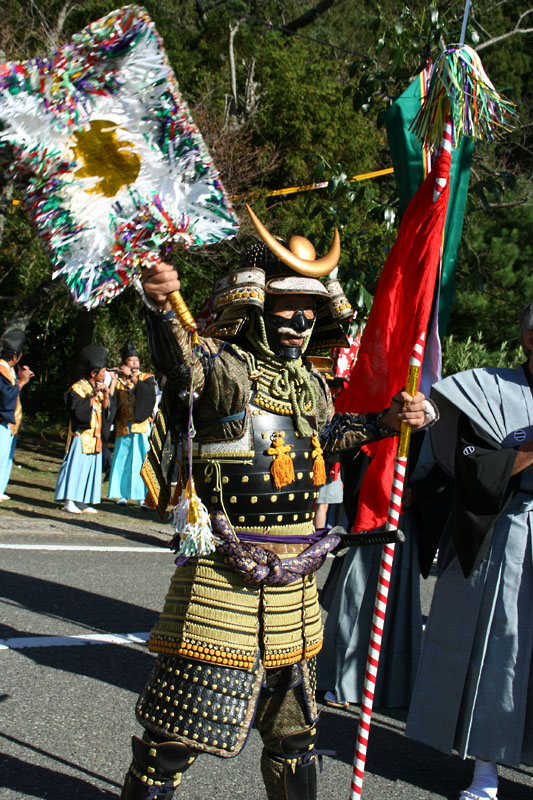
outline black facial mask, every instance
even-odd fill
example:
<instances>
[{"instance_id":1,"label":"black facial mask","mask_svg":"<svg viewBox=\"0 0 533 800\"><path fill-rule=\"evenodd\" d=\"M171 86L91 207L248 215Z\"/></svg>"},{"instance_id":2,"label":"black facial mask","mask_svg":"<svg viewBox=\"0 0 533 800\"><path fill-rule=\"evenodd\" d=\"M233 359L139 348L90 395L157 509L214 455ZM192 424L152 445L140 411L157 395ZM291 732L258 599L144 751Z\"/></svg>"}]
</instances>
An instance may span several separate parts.
<instances>
[{"instance_id":1,"label":"black facial mask","mask_svg":"<svg viewBox=\"0 0 533 800\"><path fill-rule=\"evenodd\" d=\"M298 335L302 335L313 327L315 320L314 316L310 319L307 318L302 310L298 310L288 319L272 313L266 313L264 318L267 337L269 346L275 354L291 360L297 359L301 356L302 350L302 346L290 346L282 345L280 339L280 328L291 328Z\"/></svg>"}]
</instances>

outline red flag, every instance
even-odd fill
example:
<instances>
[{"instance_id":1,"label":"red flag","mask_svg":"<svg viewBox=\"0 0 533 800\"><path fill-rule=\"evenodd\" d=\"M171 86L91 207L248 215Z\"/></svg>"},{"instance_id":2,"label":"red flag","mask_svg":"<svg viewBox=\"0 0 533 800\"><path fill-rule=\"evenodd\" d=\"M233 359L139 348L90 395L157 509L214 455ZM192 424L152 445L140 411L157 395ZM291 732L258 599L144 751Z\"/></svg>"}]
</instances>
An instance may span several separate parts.
<instances>
[{"instance_id":1,"label":"red flag","mask_svg":"<svg viewBox=\"0 0 533 800\"><path fill-rule=\"evenodd\" d=\"M340 412L377 412L387 408L393 395L402 389L405 383L410 357L418 337L427 329L438 272L449 193L450 153L443 151L435 163L433 169L412 198L403 216L396 241L387 258L380 277L370 315L363 334L360 350L347 386L336 400L336 410ZM357 517L353 530L371 530L384 524L387 518L397 441L396 437L390 437L367 446L367 452L373 457L362 483ZM434 192L445 180L445 185L434 203Z\"/></svg>"}]
</instances>

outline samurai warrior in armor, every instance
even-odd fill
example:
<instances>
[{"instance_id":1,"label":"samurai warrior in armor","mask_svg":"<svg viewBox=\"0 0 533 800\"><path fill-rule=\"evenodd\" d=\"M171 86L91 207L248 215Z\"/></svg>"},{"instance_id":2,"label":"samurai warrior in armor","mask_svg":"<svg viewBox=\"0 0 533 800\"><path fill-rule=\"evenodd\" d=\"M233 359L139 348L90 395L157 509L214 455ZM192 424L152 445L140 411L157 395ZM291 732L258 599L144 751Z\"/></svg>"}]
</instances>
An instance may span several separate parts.
<instances>
[{"instance_id":1,"label":"samurai warrior in armor","mask_svg":"<svg viewBox=\"0 0 533 800\"><path fill-rule=\"evenodd\" d=\"M157 655L151 675L137 703L136 714L145 734L132 740L133 758L122 791L121 800L159 800L172 797L184 773L203 751L225 758L237 756L254 725L263 739L261 770L269 800L311 800L316 797L315 749L318 716L315 698L315 658L322 645L322 624L314 574L339 538L313 529L313 507L320 485L325 482L324 456L398 433L402 421L415 428L425 425L427 405L422 395L396 394L389 409L380 413L335 415L326 381L313 366L308 354L347 343L340 323L353 314L337 280L321 281L335 269L341 252L337 231L329 253L318 260L311 242L295 235L285 244L271 235L251 212L252 220L263 242L249 249L241 267L218 280L213 295L214 322L197 345L169 308L166 295L180 287L174 268L164 263L145 272L144 289L153 309L146 312L154 363L168 378L144 470L159 476L163 508L167 504L175 459L186 431L195 428L190 461L196 491L209 512L218 544L214 553L179 559L161 614L150 636L149 649Z\"/></svg>"}]
</instances>

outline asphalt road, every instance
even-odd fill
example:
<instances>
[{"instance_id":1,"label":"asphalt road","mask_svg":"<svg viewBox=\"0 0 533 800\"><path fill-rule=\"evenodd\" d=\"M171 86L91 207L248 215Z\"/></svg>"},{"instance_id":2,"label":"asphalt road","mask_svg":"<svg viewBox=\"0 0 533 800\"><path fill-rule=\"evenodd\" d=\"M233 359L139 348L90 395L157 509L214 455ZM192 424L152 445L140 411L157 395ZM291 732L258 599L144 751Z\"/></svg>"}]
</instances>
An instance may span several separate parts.
<instances>
[{"instance_id":1,"label":"asphalt road","mask_svg":"<svg viewBox=\"0 0 533 800\"><path fill-rule=\"evenodd\" d=\"M132 732L139 732L132 710L149 671L152 659L143 642L161 607L174 562L166 546L169 537L163 527L150 521L122 533L83 520L54 524L3 515L0 509L0 718L0 799L51 798L58 800L110 800L119 796L122 778L130 759L129 742ZM403 736L404 713L374 711L363 796L369 800L428 800L433 797L457 800L460 790L470 783L471 764L438 753ZM241 756L227 761L204 755L185 776L177 796L193 800L265 800L259 770L260 741L255 730ZM347 713L324 707L318 748L333 752L323 757L323 771L319 776L319 799L349 798L358 708L354 706ZM499 800L530 800L533 796L533 769L502 769ZM428 607L431 583L423 584L424 606ZM319 572L319 583L324 581L329 563Z\"/></svg>"}]
</instances>

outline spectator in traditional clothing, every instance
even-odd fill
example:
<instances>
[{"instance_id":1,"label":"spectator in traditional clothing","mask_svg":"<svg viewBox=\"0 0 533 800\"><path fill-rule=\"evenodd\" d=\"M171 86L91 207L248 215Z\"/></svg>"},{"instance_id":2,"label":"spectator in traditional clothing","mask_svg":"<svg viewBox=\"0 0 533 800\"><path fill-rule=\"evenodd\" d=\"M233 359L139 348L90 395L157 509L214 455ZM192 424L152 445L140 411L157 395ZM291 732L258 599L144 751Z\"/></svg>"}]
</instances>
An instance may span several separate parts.
<instances>
[{"instance_id":1,"label":"spectator in traditional clothing","mask_svg":"<svg viewBox=\"0 0 533 800\"><path fill-rule=\"evenodd\" d=\"M156 399L156 379L151 373L140 372L140 360L133 342L127 341L121 351L121 362L116 389L117 401L117 415L115 425L115 444L109 484L108 496L112 498L117 497L118 504L126 504L129 498L144 506L146 491L140 472L147 450L153 412Z\"/></svg>"},{"instance_id":2,"label":"spectator in traditional clothing","mask_svg":"<svg viewBox=\"0 0 533 800\"><path fill-rule=\"evenodd\" d=\"M473 783L460 794L460 800L494 800L497 796L497 765L533 764L533 615L532 610L533 566L533 302L522 311L520 324L521 340L528 361L517 369L476 369L448 377L432 388L442 418L431 439L435 457L444 469L456 476L448 545L442 556L406 730L407 735L449 755L454 749L463 757L475 757Z\"/></svg>"},{"instance_id":3,"label":"spectator in traditional clothing","mask_svg":"<svg viewBox=\"0 0 533 800\"><path fill-rule=\"evenodd\" d=\"M450 510L450 478L435 467L427 440L422 443L421 434L413 434L410 456L413 467L403 498L403 507L398 526L405 536L405 542L395 548L389 591L389 604L384 627L380 661L374 695L374 704L383 708L408 708L419 661L422 635L422 613L420 595L420 569L427 578L433 557L427 560L424 541L429 537L437 542ZM322 591L321 602L328 613L324 631L324 646L317 660L317 686L325 691L324 700L327 705L341 708L362 701L367 659L382 551L381 547L351 547L344 554L336 557ZM347 516L347 530L352 530L356 518L360 486L370 459L364 452L343 455L342 461L345 489L344 509Z\"/></svg>"},{"instance_id":4,"label":"spectator in traditional clothing","mask_svg":"<svg viewBox=\"0 0 533 800\"><path fill-rule=\"evenodd\" d=\"M21 423L22 413L20 398L20 391L34 375L31 369L27 366L19 366L25 339L25 332L20 329L12 329L3 336L0 345L0 503L10 499L5 490L9 481L12 468L17 435Z\"/></svg>"},{"instance_id":5,"label":"spectator in traditional clothing","mask_svg":"<svg viewBox=\"0 0 533 800\"><path fill-rule=\"evenodd\" d=\"M111 383L107 387L105 380L108 355L106 349L99 345L88 345L81 350L81 368L83 377L72 385L65 398L69 417L69 427L65 454L58 477L55 494L55 501L64 501L64 510L70 513L97 512L93 506L101 502L102 462L102 438L112 423L116 409L116 401L114 393L116 382L116 374L112 375Z\"/></svg>"}]
</instances>

